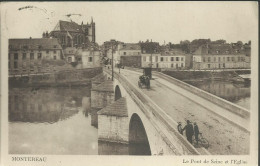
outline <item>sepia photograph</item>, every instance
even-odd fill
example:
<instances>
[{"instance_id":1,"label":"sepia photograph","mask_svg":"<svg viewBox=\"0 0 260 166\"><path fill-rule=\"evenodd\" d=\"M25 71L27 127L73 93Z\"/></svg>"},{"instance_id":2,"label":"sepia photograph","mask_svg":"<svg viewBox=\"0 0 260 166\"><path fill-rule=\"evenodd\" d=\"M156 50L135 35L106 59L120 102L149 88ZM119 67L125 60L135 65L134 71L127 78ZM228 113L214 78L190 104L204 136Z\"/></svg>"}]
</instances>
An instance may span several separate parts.
<instances>
[{"instance_id":1,"label":"sepia photograph","mask_svg":"<svg viewBox=\"0 0 260 166\"><path fill-rule=\"evenodd\" d=\"M50 165L54 164L68 165L69 159L87 156L79 164L87 165L86 161L97 161L108 156L119 165L132 160L135 166L142 163L134 163L135 159L153 160L158 163L162 158L157 156L166 156L169 166L174 161L180 165L257 165L258 145L258 8L257 2L131 2L85 2L1 2L1 155L1 165ZM98 165L105 165L100 160Z\"/></svg>"}]
</instances>

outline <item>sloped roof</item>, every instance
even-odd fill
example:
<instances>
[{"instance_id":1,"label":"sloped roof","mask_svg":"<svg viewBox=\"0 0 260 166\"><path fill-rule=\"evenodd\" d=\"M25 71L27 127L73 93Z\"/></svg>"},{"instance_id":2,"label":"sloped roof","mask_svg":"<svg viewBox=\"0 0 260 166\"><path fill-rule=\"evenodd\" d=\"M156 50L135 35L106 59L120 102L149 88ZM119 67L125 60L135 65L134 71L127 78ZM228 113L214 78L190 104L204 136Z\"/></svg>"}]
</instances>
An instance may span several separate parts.
<instances>
[{"instance_id":1,"label":"sloped roof","mask_svg":"<svg viewBox=\"0 0 260 166\"><path fill-rule=\"evenodd\" d=\"M127 43L123 44L123 47L119 50L141 50L141 48L139 44L133 43Z\"/></svg>"},{"instance_id":2,"label":"sloped roof","mask_svg":"<svg viewBox=\"0 0 260 166\"><path fill-rule=\"evenodd\" d=\"M82 27L83 26L76 24L78 23L73 22L65 21L60 20L57 24L53 30L54 31L68 31L77 32L81 32L81 33L83 32Z\"/></svg>"},{"instance_id":3,"label":"sloped roof","mask_svg":"<svg viewBox=\"0 0 260 166\"><path fill-rule=\"evenodd\" d=\"M127 98L123 97L119 99L113 103L104 108L97 112L99 113L96 114L101 115L106 115L115 116L124 117L128 117L127 104L126 99Z\"/></svg>"},{"instance_id":4,"label":"sloped roof","mask_svg":"<svg viewBox=\"0 0 260 166\"><path fill-rule=\"evenodd\" d=\"M105 81L104 83L102 83L96 87L92 88L91 90L97 91L108 92L114 92L113 86L113 82L109 80Z\"/></svg>"},{"instance_id":5,"label":"sloped roof","mask_svg":"<svg viewBox=\"0 0 260 166\"><path fill-rule=\"evenodd\" d=\"M10 49L22 49L24 45L28 47L28 49L46 49L50 50L55 49L53 50L62 49L59 43L58 44L58 39L54 38L36 38L32 39L29 38L25 39L9 39L9 46L11 46Z\"/></svg>"}]
</instances>

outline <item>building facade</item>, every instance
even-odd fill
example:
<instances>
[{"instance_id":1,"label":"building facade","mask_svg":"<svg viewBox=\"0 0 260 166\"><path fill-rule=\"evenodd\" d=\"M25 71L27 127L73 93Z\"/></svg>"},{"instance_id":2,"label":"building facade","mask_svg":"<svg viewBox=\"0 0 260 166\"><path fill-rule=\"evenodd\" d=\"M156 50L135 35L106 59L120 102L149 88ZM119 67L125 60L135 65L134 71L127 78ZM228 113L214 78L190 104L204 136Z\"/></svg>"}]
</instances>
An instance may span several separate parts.
<instances>
[{"instance_id":1,"label":"building facade","mask_svg":"<svg viewBox=\"0 0 260 166\"><path fill-rule=\"evenodd\" d=\"M9 39L9 50L8 54L9 70L9 75L12 74L26 74L30 73L47 72L49 69L50 63L54 63L62 59L63 59L63 54L62 49L57 39L44 38L36 39L29 38L27 39Z\"/></svg>"},{"instance_id":2,"label":"building facade","mask_svg":"<svg viewBox=\"0 0 260 166\"><path fill-rule=\"evenodd\" d=\"M165 68L180 69L184 69L185 67L185 57L186 59L185 55L168 55L162 54L164 55L161 55L160 59L159 68Z\"/></svg>"},{"instance_id":3,"label":"building facade","mask_svg":"<svg viewBox=\"0 0 260 166\"><path fill-rule=\"evenodd\" d=\"M101 65L101 51L97 50L85 49L78 49L76 55L79 65L80 63L80 68L87 68L100 67Z\"/></svg>"},{"instance_id":4,"label":"building facade","mask_svg":"<svg viewBox=\"0 0 260 166\"><path fill-rule=\"evenodd\" d=\"M44 38L51 38L49 37L57 38L62 48L71 47L87 47L89 43L95 43L96 41L95 28L95 21L94 23L92 18L90 25L89 23L85 24L81 23L81 25L78 24L72 21L70 22L66 21L62 21L60 20L55 27L50 33L46 32L47 33L44 32L42 36Z\"/></svg>"},{"instance_id":5,"label":"building facade","mask_svg":"<svg viewBox=\"0 0 260 166\"><path fill-rule=\"evenodd\" d=\"M204 45L199 48L195 53L195 55L193 55L193 69L199 70L202 69L223 69L228 68L226 69L239 68L250 68L250 64L251 64L250 60L250 56L243 51L245 50L232 47L233 46L229 44L225 44L219 45L220 44L216 45Z\"/></svg>"}]
</instances>

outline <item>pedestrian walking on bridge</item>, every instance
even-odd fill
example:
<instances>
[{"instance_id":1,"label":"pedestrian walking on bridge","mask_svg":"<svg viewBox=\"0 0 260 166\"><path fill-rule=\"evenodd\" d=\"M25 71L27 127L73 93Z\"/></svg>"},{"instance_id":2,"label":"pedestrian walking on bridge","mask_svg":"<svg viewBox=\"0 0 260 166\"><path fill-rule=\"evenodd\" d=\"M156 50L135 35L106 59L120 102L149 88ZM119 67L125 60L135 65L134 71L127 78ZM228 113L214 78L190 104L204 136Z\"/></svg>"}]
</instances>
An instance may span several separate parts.
<instances>
[{"instance_id":1,"label":"pedestrian walking on bridge","mask_svg":"<svg viewBox=\"0 0 260 166\"><path fill-rule=\"evenodd\" d=\"M194 123L194 133L196 142L198 145L198 141L199 129L195 121Z\"/></svg>"},{"instance_id":2,"label":"pedestrian walking on bridge","mask_svg":"<svg viewBox=\"0 0 260 166\"><path fill-rule=\"evenodd\" d=\"M186 130L186 136L188 141L192 144L192 136L194 135L194 131L193 126L190 122L191 121L187 120L187 124L182 130L182 131Z\"/></svg>"}]
</instances>

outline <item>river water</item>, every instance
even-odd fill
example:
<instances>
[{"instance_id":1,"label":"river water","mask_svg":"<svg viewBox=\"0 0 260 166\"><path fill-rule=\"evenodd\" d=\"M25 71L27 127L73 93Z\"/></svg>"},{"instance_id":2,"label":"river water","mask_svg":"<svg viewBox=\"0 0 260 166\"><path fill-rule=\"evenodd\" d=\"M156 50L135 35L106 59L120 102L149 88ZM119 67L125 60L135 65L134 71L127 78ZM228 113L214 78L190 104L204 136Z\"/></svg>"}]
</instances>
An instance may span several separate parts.
<instances>
[{"instance_id":1,"label":"river water","mask_svg":"<svg viewBox=\"0 0 260 166\"><path fill-rule=\"evenodd\" d=\"M250 84L240 83L234 83L227 81L184 81L198 88L208 92L222 98L240 106L245 108L249 110L250 108Z\"/></svg>"},{"instance_id":2,"label":"river water","mask_svg":"<svg viewBox=\"0 0 260 166\"><path fill-rule=\"evenodd\" d=\"M90 106L90 87L65 88L15 88L9 89L9 154L53 154L58 155L62 154L75 155L123 155L128 155L130 154L128 145L98 141L97 114L92 112Z\"/></svg>"}]
</instances>

